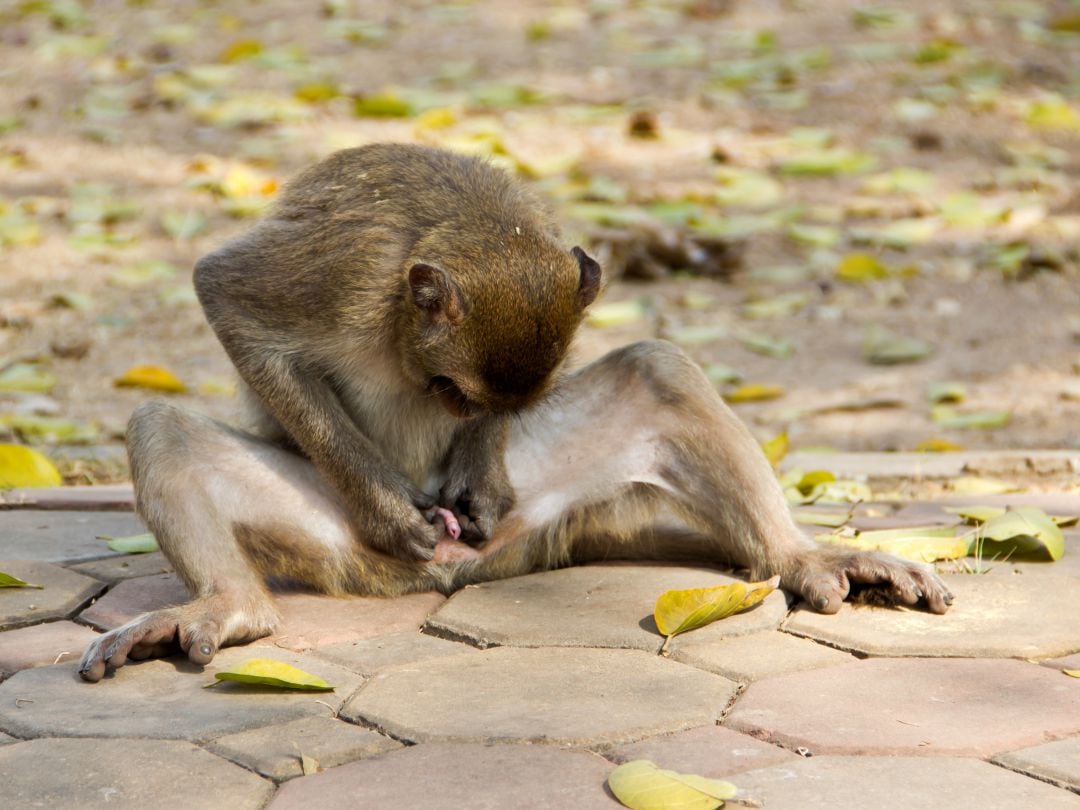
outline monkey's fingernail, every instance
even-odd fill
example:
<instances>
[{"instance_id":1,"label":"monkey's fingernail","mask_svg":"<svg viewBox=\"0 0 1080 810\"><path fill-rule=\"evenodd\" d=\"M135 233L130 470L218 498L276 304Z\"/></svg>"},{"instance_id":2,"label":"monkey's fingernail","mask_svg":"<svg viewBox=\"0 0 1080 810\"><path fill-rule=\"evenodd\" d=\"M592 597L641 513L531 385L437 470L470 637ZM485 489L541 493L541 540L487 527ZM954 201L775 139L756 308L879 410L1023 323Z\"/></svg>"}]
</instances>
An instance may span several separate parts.
<instances>
[{"instance_id":1,"label":"monkey's fingernail","mask_svg":"<svg viewBox=\"0 0 1080 810\"><path fill-rule=\"evenodd\" d=\"M204 643L199 647L199 651L204 655L208 656L212 654L213 650L211 645Z\"/></svg>"},{"instance_id":2,"label":"monkey's fingernail","mask_svg":"<svg viewBox=\"0 0 1080 810\"><path fill-rule=\"evenodd\" d=\"M827 596L819 596L814 603L815 607L819 610L821 610L828 606L829 600Z\"/></svg>"}]
</instances>

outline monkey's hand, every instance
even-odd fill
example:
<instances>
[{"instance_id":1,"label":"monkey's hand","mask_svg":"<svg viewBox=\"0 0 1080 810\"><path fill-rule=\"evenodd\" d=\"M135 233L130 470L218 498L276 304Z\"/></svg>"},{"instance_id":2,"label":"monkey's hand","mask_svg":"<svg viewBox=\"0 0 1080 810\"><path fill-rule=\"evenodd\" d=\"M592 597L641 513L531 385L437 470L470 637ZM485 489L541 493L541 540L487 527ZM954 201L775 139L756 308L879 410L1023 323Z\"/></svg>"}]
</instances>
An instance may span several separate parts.
<instances>
[{"instance_id":1,"label":"monkey's hand","mask_svg":"<svg viewBox=\"0 0 1080 810\"><path fill-rule=\"evenodd\" d=\"M386 554L407 561L427 561L432 558L436 544L444 535L443 524L434 525L428 514L436 504L434 499L402 479L396 488L389 488L377 493L369 492L352 508L353 520L360 538L364 544Z\"/></svg>"},{"instance_id":2,"label":"monkey's hand","mask_svg":"<svg viewBox=\"0 0 1080 810\"><path fill-rule=\"evenodd\" d=\"M514 493L500 463L497 469L471 470L460 470L458 475L452 475L441 490L439 502L444 507L454 512L460 524L460 539L466 543L481 544L490 538L496 524L511 507L514 501Z\"/></svg>"}]
</instances>

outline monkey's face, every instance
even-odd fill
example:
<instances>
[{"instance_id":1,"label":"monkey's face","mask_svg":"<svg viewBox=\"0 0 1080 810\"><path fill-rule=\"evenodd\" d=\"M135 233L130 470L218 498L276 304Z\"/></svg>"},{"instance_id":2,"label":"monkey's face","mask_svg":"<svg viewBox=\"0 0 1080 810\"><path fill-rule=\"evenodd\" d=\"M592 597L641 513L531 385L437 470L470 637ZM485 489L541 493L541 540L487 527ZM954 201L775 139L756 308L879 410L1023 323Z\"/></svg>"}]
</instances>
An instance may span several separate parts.
<instances>
[{"instance_id":1,"label":"monkey's face","mask_svg":"<svg viewBox=\"0 0 1080 810\"><path fill-rule=\"evenodd\" d=\"M600 279L600 266L577 247L573 252L533 250L529 266L501 268L486 272L471 270L456 272L424 263L413 264L408 276L415 313L415 338L409 360L415 365L416 380L452 414L462 419L482 413L509 413L526 408L548 392L588 304L597 296Z\"/></svg>"}]
</instances>

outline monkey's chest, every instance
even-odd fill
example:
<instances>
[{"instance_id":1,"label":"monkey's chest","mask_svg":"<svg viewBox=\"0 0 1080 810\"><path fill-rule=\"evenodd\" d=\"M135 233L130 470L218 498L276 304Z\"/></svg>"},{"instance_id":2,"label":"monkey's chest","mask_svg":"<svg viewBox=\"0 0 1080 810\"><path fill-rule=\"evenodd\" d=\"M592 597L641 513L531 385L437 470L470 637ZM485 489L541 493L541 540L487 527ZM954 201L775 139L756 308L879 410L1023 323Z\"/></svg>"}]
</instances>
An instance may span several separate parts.
<instances>
[{"instance_id":1,"label":"monkey's chest","mask_svg":"<svg viewBox=\"0 0 1080 810\"><path fill-rule=\"evenodd\" d=\"M411 392L400 392L361 379L340 387L342 404L350 418L377 447L386 461L409 478L415 484L430 494L437 494L444 477L443 463L450 448L456 422L436 399Z\"/></svg>"}]
</instances>

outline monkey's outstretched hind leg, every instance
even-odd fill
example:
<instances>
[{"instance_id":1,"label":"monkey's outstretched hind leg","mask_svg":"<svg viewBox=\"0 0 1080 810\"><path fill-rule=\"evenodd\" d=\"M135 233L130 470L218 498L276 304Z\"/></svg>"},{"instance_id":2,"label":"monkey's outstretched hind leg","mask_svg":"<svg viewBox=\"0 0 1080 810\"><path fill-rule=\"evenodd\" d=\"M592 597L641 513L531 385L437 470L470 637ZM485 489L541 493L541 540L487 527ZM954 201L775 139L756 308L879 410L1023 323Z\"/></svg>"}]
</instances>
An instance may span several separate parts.
<instances>
[{"instance_id":1,"label":"monkey's outstretched hind leg","mask_svg":"<svg viewBox=\"0 0 1080 810\"><path fill-rule=\"evenodd\" d=\"M250 640L272 633L279 618L265 588L265 575L282 573L330 593L344 590L345 562L356 543L344 511L308 462L259 439L166 404L151 402L137 408L129 423L128 442L138 510L194 599L187 604L145 614L95 640L86 651L79 668L84 679L97 682L109 667L121 666L126 660L165 654L179 645L194 663L207 664L222 645Z\"/></svg>"},{"instance_id":2,"label":"monkey's outstretched hind leg","mask_svg":"<svg viewBox=\"0 0 1080 810\"><path fill-rule=\"evenodd\" d=\"M638 534L622 529L619 547L614 547L609 536L597 543L586 534L575 540L575 558L599 556L714 561L745 566L756 579L779 574L784 588L797 594L819 612L836 612L853 582L872 587L887 601L909 605L922 604L933 612L944 612L953 597L928 565L904 561L890 555L825 546L806 537L793 522L786 499L758 444L698 368L679 348L661 341L637 343L609 354L567 381L559 408L566 415L561 423L583 420L577 432L584 447L593 444L592 451L580 452L579 472L570 469L560 474L586 484L578 489L588 492L589 469L595 469L624 486L624 495L611 497L607 512L615 516L633 513L632 505L658 504L652 518L674 512L692 532L654 532L642 523ZM605 448L589 438L590 434L607 435ZM616 476L608 468L614 465L623 468Z\"/></svg>"}]
</instances>

